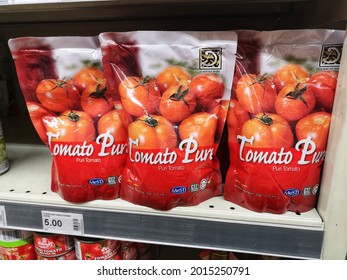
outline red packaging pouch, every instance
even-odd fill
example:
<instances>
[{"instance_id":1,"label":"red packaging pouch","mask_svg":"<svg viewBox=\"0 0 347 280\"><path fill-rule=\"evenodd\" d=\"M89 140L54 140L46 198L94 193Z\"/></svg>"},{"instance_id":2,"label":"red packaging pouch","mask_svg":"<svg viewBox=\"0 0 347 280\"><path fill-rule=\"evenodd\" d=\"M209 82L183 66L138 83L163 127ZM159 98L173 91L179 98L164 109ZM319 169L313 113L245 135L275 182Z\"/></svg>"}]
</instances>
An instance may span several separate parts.
<instances>
[{"instance_id":1,"label":"red packaging pouch","mask_svg":"<svg viewBox=\"0 0 347 280\"><path fill-rule=\"evenodd\" d=\"M224 199L258 212L283 213L287 211L304 212L313 209L316 205L324 160L334 98L343 40L346 32L334 30L291 30L258 32L260 31L237 31L239 40L236 71L234 76L233 93L227 119L230 156L230 167L227 173L224 192Z\"/></svg>"},{"instance_id":2,"label":"red packaging pouch","mask_svg":"<svg viewBox=\"0 0 347 280\"><path fill-rule=\"evenodd\" d=\"M84 202L99 199L114 199L118 197L121 178L126 159L127 136L125 123L131 118L123 111L119 102L114 102L112 95L107 88L102 66L100 45L97 37L27 37L9 40L9 46L14 60L19 81L32 122L41 139L49 148L52 154L52 176L51 189L67 201L74 202Z\"/></svg>"},{"instance_id":3,"label":"red packaging pouch","mask_svg":"<svg viewBox=\"0 0 347 280\"><path fill-rule=\"evenodd\" d=\"M105 70L108 85L116 91L124 109L133 117L133 121L128 127L128 157L123 176L120 197L133 203L163 210L167 210L177 206L187 206L196 205L209 198L222 194L222 183L218 160L215 156L225 122L231 91L231 86L234 70L236 46L236 36L234 32L184 32L138 31L139 32L103 33L99 36L103 54L103 66Z\"/></svg>"}]
</instances>

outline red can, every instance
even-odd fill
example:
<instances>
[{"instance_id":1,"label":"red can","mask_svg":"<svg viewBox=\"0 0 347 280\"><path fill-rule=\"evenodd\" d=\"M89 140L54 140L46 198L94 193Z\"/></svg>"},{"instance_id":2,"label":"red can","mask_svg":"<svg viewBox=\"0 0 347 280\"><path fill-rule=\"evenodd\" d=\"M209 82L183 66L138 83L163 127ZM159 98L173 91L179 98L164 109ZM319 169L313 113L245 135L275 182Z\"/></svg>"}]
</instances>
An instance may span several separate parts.
<instances>
[{"instance_id":1,"label":"red can","mask_svg":"<svg viewBox=\"0 0 347 280\"><path fill-rule=\"evenodd\" d=\"M33 237L31 232L19 230L0 229L0 260L35 260L36 256L34 248Z\"/></svg>"},{"instance_id":2,"label":"red can","mask_svg":"<svg viewBox=\"0 0 347 280\"><path fill-rule=\"evenodd\" d=\"M138 259L139 255L139 252L138 243L135 242L123 241L121 245L121 256L122 260L134 260Z\"/></svg>"},{"instance_id":3,"label":"red can","mask_svg":"<svg viewBox=\"0 0 347 280\"><path fill-rule=\"evenodd\" d=\"M40 256L42 255L37 254L37 260L76 260L76 256L75 251L73 248L72 250L66 253L52 257Z\"/></svg>"},{"instance_id":4,"label":"red can","mask_svg":"<svg viewBox=\"0 0 347 280\"><path fill-rule=\"evenodd\" d=\"M74 248L74 241L72 236L60 234L46 233L34 233L34 238L35 250L37 254L43 257L55 257L60 256L69 252Z\"/></svg>"},{"instance_id":5,"label":"red can","mask_svg":"<svg viewBox=\"0 0 347 280\"><path fill-rule=\"evenodd\" d=\"M119 259L119 251L121 242L117 240L99 239L95 238L83 237L75 237L75 244L76 258L79 260L114 260Z\"/></svg>"}]
</instances>

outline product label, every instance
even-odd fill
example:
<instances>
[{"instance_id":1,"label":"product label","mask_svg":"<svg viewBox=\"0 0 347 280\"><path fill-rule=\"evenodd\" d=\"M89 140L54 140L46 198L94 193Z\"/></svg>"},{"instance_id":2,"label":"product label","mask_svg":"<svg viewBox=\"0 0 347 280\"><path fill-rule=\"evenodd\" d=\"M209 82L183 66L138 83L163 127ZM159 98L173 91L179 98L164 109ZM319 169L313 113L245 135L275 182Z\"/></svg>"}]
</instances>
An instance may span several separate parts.
<instances>
[{"instance_id":1,"label":"product label","mask_svg":"<svg viewBox=\"0 0 347 280\"><path fill-rule=\"evenodd\" d=\"M48 211L41 211L42 215L43 230L49 232L56 232L66 234L78 234L83 235L84 231L83 215L74 213L64 213Z\"/></svg>"},{"instance_id":2,"label":"product label","mask_svg":"<svg viewBox=\"0 0 347 280\"><path fill-rule=\"evenodd\" d=\"M227 182L233 182L233 187L229 187L226 191L227 196L231 191L239 195L234 197L241 203L241 199L246 197L247 201L251 201L255 211L261 211L265 207L278 211L293 210L306 211L314 207L319 189L321 171L325 157L326 151L321 149L317 149L316 146L309 137L297 143L294 148L255 148L243 145L244 143L251 140L244 137L239 137L241 144L228 142L232 152L230 170L237 170L237 172L228 172Z\"/></svg>"},{"instance_id":3,"label":"product label","mask_svg":"<svg viewBox=\"0 0 347 280\"><path fill-rule=\"evenodd\" d=\"M6 215L5 206L1 205L0 206L0 227L5 227L7 226L7 222Z\"/></svg>"},{"instance_id":4,"label":"product label","mask_svg":"<svg viewBox=\"0 0 347 280\"><path fill-rule=\"evenodd\" d=\"M300 171L300 165L314 164L318 163L323 162L325 158L326 152L325 150L318 150L315 143L310 136L297 142L294 149L287 149L283 148L277 149L257 149L244 147L246 143L252 144L254 140L254 135L249 139L243 136L238 136L237 139L241 140L240 144L239 155L239 160L243 162L263 164L274 164L273 169L277 171L282 171L282 166L276 168L276 165L286 164L284 165L297 164L298 166L298 170L296 169L293 171ZM285 167L283 171L293 170Z\"/></svg>"},{"instance_id":5,"label":"product label","mask_svg":"<svg viewBox=\"0 0 347 280\"><path fill-rule=\"evenodd\" d=\"M66 253L70 251L73 247L73 240L72 236L64 234L43 234L35 233L34 235L34 239L35 249L36 251L39 255L48 257L61 255Z\"/></svg>"},{"instance_id":6,"label":"product label","mask_svg":"<svg viewBox=\"0 0 347 280\"><path fill-rule=\"evenodd\" d=\"M99 240L94 242L90 241L85 242L75 238L75 247L76 255L77 259L82 260L108 260L115 259L118 253L120 248L121 242L117 240Z\"/></svg>"}]
</instances>

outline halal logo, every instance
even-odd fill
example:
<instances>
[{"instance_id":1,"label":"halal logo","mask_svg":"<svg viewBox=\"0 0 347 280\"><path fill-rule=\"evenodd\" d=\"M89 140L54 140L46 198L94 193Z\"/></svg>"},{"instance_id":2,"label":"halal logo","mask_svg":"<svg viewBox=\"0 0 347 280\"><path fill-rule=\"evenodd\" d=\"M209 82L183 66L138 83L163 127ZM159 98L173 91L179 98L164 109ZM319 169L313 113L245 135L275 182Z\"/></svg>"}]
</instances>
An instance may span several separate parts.
<instances>
[{"instance_id":1,"label":"halal logo","mask_svg":"<svg viewBox=\"0 0 347 280\"><path fill-rule=\"evenodd\" d=\"M340 65L341 56L342 52L342 45L340 44L336 45L323 45L322 48L320 62L320 67L339 67Z\"/></svg>"},{"instance_id":2,"label":"halal logo","mask_svg":"<svg viewBox=\"0 0 347 280\"><path fill-rule=\"evenodd\" d=\"M222 49L220 48L202 48L200 49L199 58L199 67L202 71L203 69L210 70L220 70L222 67Z\"/></svg>"}]
</instances>

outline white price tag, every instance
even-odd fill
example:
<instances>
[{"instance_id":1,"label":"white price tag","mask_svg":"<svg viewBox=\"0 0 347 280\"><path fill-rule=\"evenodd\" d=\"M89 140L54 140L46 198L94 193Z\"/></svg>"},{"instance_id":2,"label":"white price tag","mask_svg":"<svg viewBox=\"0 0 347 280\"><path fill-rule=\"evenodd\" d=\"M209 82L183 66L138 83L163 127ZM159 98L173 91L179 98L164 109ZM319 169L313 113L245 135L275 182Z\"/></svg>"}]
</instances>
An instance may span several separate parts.
<instances>
[{"instance_id":1,"label":"white price tag","mask_svg":"<svg viewBox=\"0 0 347 280\"><path fill-rule=\"evenodd\" d=\"M42 215L43 231L53 231L57 233L68 234L72 234L72 235L76 234L80 235L84 234L84 230L83 215L74 213L55 212L51 211L41 211Z\"/></svg>"},{"instance_id":2,"label":"white price tag","mask_svg":"<svg viewBox=\"0 0 347 280\"><path fill-rule=\"evenodd\" d=\"M7 226L7 222L6 215L5 206L1 205L0 206L0 227L5 227Z\"/></svg>"}]
</instances>

